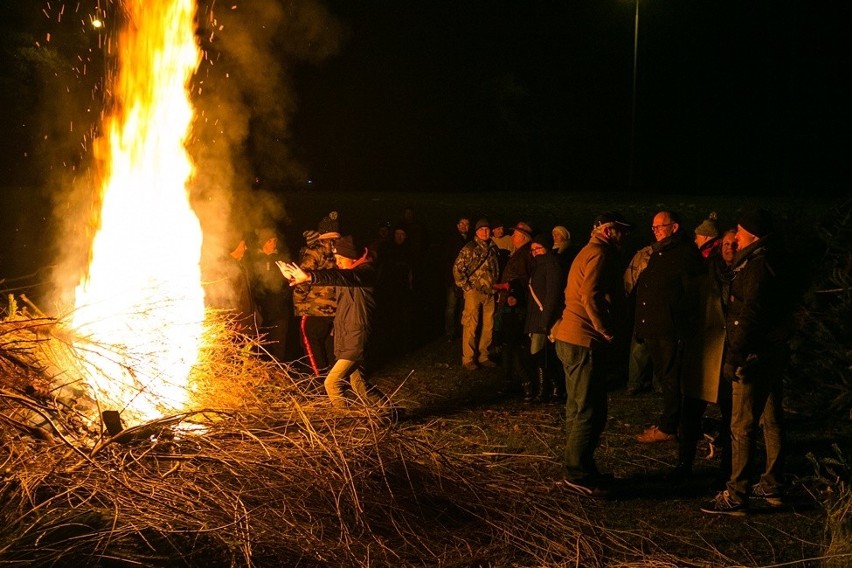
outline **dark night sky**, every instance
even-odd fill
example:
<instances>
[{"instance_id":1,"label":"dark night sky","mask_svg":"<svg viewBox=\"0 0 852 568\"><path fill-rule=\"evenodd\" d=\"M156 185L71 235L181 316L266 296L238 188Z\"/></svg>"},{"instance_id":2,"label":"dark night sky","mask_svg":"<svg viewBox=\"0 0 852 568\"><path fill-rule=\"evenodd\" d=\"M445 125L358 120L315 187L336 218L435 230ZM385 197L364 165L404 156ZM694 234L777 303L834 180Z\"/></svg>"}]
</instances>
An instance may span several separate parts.
<instances>
[{"instance_id":1,"label":"dark night sky","mask_svg":"<svg viewBox=\"0 0 852 568\"><path fill-rule=\"evenodd\" d=\"M318 188L395 190L626 189L628 175L632 76L634 4L630 0L410 2L329 0L330 9L349 27L350 35L339 55L322 66L301 69L297 81L300 106L295 125L296 152L308 166ZM850 176L848 134L851 123L848 103L850 3L841 0L769 2L653 0L641 3L640 16L636 142L636 189L657 192L696 193L795 193L847 191Z\"/></svg>"},{"instance_id":2,"label":"dark night sky","mask_svg":"<svg viewBox=\"0 0 852 568\"><path fill-rule=\"evenodd\" d=\"M321 64L292 64L297 107L292 119L291 151L309 173L314 188L392 191L619 190L627 189L631 123L634 3L630 0L482 0L410 2L383 0L292 0L323 2L348 31L338 53ZM851 2L847 0L706 1L642 0L640 11L635 189L657 193L782 193L847 192L852 170L849 159ZM24 184L28 178L19 150L33 129L24 109L31 104L49 106L52 97L42 92L34 103L22 97L16 78L20 71L5 49L0 68L3 137L0 161L5 179ZM30 0L13 0L19 20L5 18L2 47L15 45L17 27L28 26L42 17ZM291 0L278 0L287 10Z\"/></svg>"}]
</instances>

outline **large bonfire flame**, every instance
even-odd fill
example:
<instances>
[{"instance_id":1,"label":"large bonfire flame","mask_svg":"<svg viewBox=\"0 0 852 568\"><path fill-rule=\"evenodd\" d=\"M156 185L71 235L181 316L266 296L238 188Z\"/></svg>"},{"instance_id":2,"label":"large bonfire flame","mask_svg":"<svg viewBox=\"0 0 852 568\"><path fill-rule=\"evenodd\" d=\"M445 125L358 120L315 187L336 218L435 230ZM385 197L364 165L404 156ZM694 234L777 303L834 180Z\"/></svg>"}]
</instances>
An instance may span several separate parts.
<instances>
[{"instance_id":1,"label":"large bonfire flame","mask_svg":"<svg viewBox=\"0 0 852 568\"><path fill-rule=\"evenodd\" d=\"M187 186L194 169L184 146L194 116L188 93L188 84L202 57L195 36L195 0L124 0L128 24L118 39L118 72L111 92L116 101L104 129L109 154L106 158L99 223L92 247L88 272L77 288L73 326L86 340L77 344L79 353L85 353L85 375L103 409L121 410L125 423L148 420L185 407L189 374L198 357L204 323L204 306L200 266L202 230L189 202Z\"/></svg>"}]
</instances>

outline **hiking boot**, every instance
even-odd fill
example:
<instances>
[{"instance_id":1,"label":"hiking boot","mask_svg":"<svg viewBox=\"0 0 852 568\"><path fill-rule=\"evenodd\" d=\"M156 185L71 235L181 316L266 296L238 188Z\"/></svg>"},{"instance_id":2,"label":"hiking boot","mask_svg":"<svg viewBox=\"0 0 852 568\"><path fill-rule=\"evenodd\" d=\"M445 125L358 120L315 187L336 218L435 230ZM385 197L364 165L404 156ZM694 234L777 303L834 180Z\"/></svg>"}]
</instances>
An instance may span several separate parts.
<instances>
[{"instance_id":1,"label":"hiking boot","mask_svg":"<svg viewBox=\"0 0 852 568\"><path fill-rule=\"evenodd\" d=\"M651 443L673 441L677 439L675 434L668 434L659 429L657 426L651 426L636 437L637 441L641 443Z\"/></svg>"},{"instance_id":2,"label":"hiking boot","mask_svg":"<svg viewBox=\"0 0 852 568\"><path fill-rule=\"evenodd\" d=\"M477 364L471 361L472 362L466 362L462 364L463 368L469 371L476 371L478 368Z\"/></svg>"},{"instance_id":3,"label":"hiking boot","mask_svg":"<svg viewBox=\"0 0 852 568\"><path fill-rule=\"evenodd\" d=\"M727 515L740 517L746 515L747 511L747 501L735 501L728 491L725 490L718 493L713 499L699 510L706 513Z\"/></svg>"},{"instance_id":4,"label":"hiking boot","mask_svg":"<svg viewBox=\"0 0 852 568\"><path fill-rule=\"evenodd\" d=\"M485 360L479 361L479 365L484 368L495 368L498 366L496 362L489 360L491 359L487 359Z\"/></svg>"},{"instance_id":5,"label":"hiking boot","mask_svg":"<svg viewBox=\"0 0 852 568\"><path fill-rule=\"evenodd\" d=\"M784 506L783 495L779 490L773 490L760 483L759 483L752 487L752 496L763 501L769 506L775 508Z\"/></svg>"}]
</instances>

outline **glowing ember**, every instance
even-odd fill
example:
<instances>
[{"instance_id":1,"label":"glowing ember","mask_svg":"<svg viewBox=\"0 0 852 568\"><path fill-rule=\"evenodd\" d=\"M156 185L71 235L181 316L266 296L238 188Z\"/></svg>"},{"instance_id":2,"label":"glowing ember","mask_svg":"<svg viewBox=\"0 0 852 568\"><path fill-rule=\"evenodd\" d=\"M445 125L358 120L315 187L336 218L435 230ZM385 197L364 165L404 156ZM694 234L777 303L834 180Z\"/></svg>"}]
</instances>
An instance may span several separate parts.
<instances>
[{"instance_id":1,"label":"glowing ember","mask_svg":"<svg viewBox=\"0 0 852 568\"><path fill-rule=\"evenodd\" d=\"M194 35L195 0L124 0L129 23L119 37L119 67L112 90L116 108L104 125L109 154L106 158L99 225L92 247L88 276L77 287L73 327L88 341L77 344L78 352L85 354L85 374L103 409L121 410L125 424L154 418L186 406L188 376L198 357L203 327L204 307L199 264L202 238L200 223L190 206L186 184L194 172L184 144L194 115L186 87L202 57Z\"/></svg>"}]
</instances>

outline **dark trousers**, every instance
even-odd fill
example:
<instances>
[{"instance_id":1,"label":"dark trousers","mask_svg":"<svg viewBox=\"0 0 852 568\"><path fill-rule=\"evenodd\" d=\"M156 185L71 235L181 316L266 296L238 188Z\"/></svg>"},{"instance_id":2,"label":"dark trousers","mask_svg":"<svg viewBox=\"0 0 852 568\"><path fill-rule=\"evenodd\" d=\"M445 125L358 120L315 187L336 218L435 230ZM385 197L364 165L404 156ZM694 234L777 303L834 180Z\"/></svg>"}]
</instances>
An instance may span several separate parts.
<instances>
[{"instance_id":1,"label":"dark trousers","mask_svg":"<svg viewBox=\"0 0 852 568\"><path fill-rule=\"evenodd\" d=\"M600 354L591 349L556 340L556 352L564 367L566 382L567 399L565 417L566 431L565 462L566 474L572 479L578 480L587 477L593 477L599 474L594 458L594 452L598 445L606 424L607 414L607 397L605 367L600 360Z\"/></svg>"},{"instance_id":2,"label":"dark trousers","mask_svg":"<svg viewBox=\"0 0 852 568\"><path fill-rule=\"evenodd\" d=\"M644 341L648 349L655 375L658 377L662 391L663 405L657 427L666 434L676 434L679 426L681 401L680 372L681 351L677 339L666 339L646 338Z\"/></svg>"},{"instance_id":3,"label":"dark trousers","mask_svg":"<svg viewBox=\"0 0 852 568\"><path fill-rule=\"evenodd\" d=\"M680 424L678 434L678 462L691 466L696 456L697 445L702 436L702 420L708 405L707 401L684 396L682 404ZM730 383L721 378L718 397L718 403L721 415L721 424L717 440L721 451L720 477L726 479L731 475L731 446L730 435L732 404Z\"/></svg>"},{"instance_id":4,"label":"dark trousers","mask_svg":"<svg viewBox=\"0 0 852 568\"><path fill-rule=\"evenodd\" d=\"M332 335L334 316L303 316L300 321L300 333L303 347L308 358L312 371L318 375L322 373L332 365L335 360L333 352L333 339Z\"/></svg>"},{"instance_id":5,"label":"dark trousers","mask_svg":"<svg viewBox=\"0 0 852 568\"><path fill-rule=\"evenodd\" d=\"M289 318L267 322L266 320L260 331L263 336L262 340L264 354L276 361L283 362L287 362L287 346L286 341L288 336L289 322Z\"/></svg>"},{"instance_id":6,"label":"dark trousers","mask_svg":"<svg viewBox=\"0 0 852 568\"><path fill-rule=\"evenodd\" d=\"M769 491L778 491L783 487L786 444L784 422L782 377L786 362L787 352L782 348L776 353L765 354L756 364L747 367L744 371L744 378L732 384L732 413L731 432L732 472L726 488L736 501L741 501L749 496L752 471L756 465L756 455L757 437L762 427L766 457L764 471L759 481Z\"/></svg>"}]
</instances>

